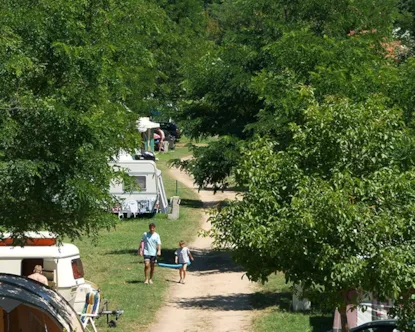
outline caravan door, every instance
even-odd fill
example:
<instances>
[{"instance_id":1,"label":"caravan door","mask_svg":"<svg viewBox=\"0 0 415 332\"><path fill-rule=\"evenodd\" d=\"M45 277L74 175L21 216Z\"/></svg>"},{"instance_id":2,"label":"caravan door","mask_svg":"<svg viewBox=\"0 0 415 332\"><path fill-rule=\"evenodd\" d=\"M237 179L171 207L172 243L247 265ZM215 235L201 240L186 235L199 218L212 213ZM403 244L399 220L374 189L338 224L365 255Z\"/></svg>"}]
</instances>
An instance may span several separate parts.
<instances>
[{"instance_id":1,"label":"caravan door","mask_svg":"<svg viewBox=\"0 0 415 332\"><path fill-rule=\"evenodd\" d=\"M165 191L163 182L162 177L161 171L159 170L157 170L157 181L159 196L159 204L160 212L163 213L168 213L168 209L169 207L167 197Z\"/></svg>"}]
</instances>

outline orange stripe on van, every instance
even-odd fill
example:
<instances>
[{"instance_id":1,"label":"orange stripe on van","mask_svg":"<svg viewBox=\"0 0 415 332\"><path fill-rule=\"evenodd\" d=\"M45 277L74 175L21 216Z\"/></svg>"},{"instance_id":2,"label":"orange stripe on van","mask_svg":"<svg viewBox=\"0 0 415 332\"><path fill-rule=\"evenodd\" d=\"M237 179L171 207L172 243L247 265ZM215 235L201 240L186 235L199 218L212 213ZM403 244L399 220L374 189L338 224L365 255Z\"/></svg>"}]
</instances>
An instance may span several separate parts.
<instances>
[{"instance_id":1,"label":"orange stripe on van","mask_svg":"<svg viewBox=\"0 0 415 332\"><path fill-rule=\"evenodd\" d=\"M26 238L24 244L26 246L51 246L56 245L56 238ZM10 238L5 238L7 239L0 240L0 246L9 246L18 245L16 244L18 243L14 244L14 239Z\"/></svg>"}]
</instances>

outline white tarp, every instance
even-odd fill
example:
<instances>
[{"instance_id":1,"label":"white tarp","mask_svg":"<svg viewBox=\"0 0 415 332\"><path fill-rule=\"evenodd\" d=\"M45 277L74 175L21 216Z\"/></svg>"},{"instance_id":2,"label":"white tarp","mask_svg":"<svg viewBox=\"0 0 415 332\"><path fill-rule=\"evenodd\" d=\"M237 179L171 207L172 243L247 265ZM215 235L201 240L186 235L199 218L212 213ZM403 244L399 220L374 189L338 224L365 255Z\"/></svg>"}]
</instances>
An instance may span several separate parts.
<instances>
[{"instance_id":1,"label":"white tarp","mask_svg":"<svg viewBox=\"0 0 415 332\"><path fill-rule=\"evenodd\" d=\"M137 122L137 127L139 131L139 132L143 133L147 131L148 129L152 129L159 128L161 124L150 121L149 117L140 117L138 121Z\"/></svg>"}]
</instances>

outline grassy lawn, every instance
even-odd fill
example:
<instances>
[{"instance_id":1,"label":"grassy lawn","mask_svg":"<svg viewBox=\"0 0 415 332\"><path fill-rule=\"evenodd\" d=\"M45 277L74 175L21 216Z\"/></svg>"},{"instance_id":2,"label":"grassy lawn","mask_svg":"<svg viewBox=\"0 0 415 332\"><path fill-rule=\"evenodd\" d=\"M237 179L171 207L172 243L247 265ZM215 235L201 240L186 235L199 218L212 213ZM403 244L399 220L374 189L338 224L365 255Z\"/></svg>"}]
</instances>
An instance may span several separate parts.
<instances>
[{"instance_id":1,"label":"grassy lawn","mask_svg":"<svg viewBox=\"0 0 415 332\"><path fill-rule=\"evenodd\" d=\"M176 150L163 154L158 154L157 167L162 170L165 188L168 197L175 195L177 190L178 194L181 198L180 219L176 221L167 220L167 215L158 214L152 219L133 219L120 221L114 230L101 232L98 243L92 243L91 239L87 238L74 242L80 250L87 280L91 280L101 288L103 297L110 301L109 309L121 309L125 311L117 323L117 331L143 331L153 321L156 311L162 306L167 294L168 288L172 281L177 281L177 271L168 269L156 268L155 283L151 286L143 285L143 259L136 254L142 233L147 231L150 220L155 222L162 241L162 256L158 261L173 262L175 250L179 240L192 241L196 236L199 226L202 204L195 193L190 189L168 176L166 163L169 159L181 158L190 154L186 147L180 146ZM295 313L289 310L291 295L289 287L285 282L283 275L279 274L270 278L270 282L261 287L252 297L252 304L255 310L261 311L254 320L253 332L277 331L282 332L294 332L302 331L325 332L331 328L332 319L330 314L322 314L318 312L304 313ZM106 318L102 317L96 322L100 331L116 331L107 327Z\"/></svg>"},{"instance_id":2,"label":"grassy lawn","mask_svg":"<svg viewBox=\"0 0 415 332\"><path fill-rule=\"evenodd\" d=\"M193 191L178 183L178 192L182 201L179 220L173 221L167 219L167 215L158 214L152 219L141 218L120 221L114 230L101 232L98 243L93 243L87 238L74 242L80 250L85 272L86 279L98 284L102 291L103 297L110 301L109 309L122 309L126 313L118 320L117 331L142 331L153 320L155 312L161 307L167 294L167 290L172 281L177 279L177 271L157 267L153 286L144 285L143 259L136 254L143 232L147 231L150 220L155 222L157 226L156 231L160 234L162 242L162 256L159 261L174 263L174 252L178 245L179 240L192 241L196 236L199 226L202 205L197 196ZM162 170L165 188L168 198L174 195L176 191L176 181L168 177L166 163L168 159L189 155L187 148L182 147L165 154L158 154L159 160L156 165ZM97 322L100 331L110 331L106 326L106 318L102 317Z\"/></svg>"},{"instance_id":3,"label":"grassy lawn","mask_svg":"<svg viewBox=\"0 0 415 332\"><path fill-rule=\"evenodd\" d=\"M205 145L213 141L219 140L218 139L218 137L209 137L198 139L190 139L190 138L186 136L182 136L179 142L177 142L178 146L182 146L188 144L188 143L192 143L198 145Z\"/></svg>"},{"instance_id":4,"label":"grassy lawn","mask_svg":"<svg viewBox=\"0 0 415 332\"><path fill-rule=\"evenodd\" d=\"M290 303L292 299L292 295L290 289L290 285L285 284L285 279L282 273L276 275L270 276L270 281L264 285L259 286L261 290L253 295L252 300L253 307L263 311L254 319L253 332L269 332L273 331L282 332L326 332L332 328L332 317L331 313L322 313L315 310L304 313L294 312L290 310Z\"/></svg>"}]
</instances>

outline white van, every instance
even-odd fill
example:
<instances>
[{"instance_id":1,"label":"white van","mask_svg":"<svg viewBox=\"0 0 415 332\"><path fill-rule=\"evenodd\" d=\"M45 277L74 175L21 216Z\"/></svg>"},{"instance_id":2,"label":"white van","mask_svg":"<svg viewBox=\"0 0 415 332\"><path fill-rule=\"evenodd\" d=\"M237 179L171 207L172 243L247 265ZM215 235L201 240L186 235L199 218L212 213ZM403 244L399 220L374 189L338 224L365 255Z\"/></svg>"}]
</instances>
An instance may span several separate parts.
<instances>
[{"instance_id":1,"label":"white van","mask_svg":"<svg viewBox=\"0 0 415 332\"><path fill-rule=\"evenodd\" d=\"M92 283L88 282L84 279L84 272L79 250L75 245L66 243L58 246L54 235L47 232L30 232L25 235L28 237L24 247L16 246L11 246L12 242L10 238L10 234L3 234L3 241L0 242L0 273L6 273L24 276L32 274L35 266L40 264L43 268L43 273L48 279L49 286L62 295L77 312L81 312L84 306L86 294L94 288Z\"/></svg>"},{"instance_id":2,"label":"white van","mask_svg":"<svg viewBox=\"0 0 415 332\"><path fill-rule=\"evenodd\" d=\"M161 171L156 166L155 162L150 160L133 160L131 156L126 155L120 157L112 166L120 169L124 169L132 179L138 186L139 190L129 192L122 181L112 181L110 188L110 193L123 201L122 206L118 208L113 209L113 212L118 214L120 218L129 218L144 214L153 214L157 212L168 213L168 202L165 191Z\"/></svg>"}]
</instances>

